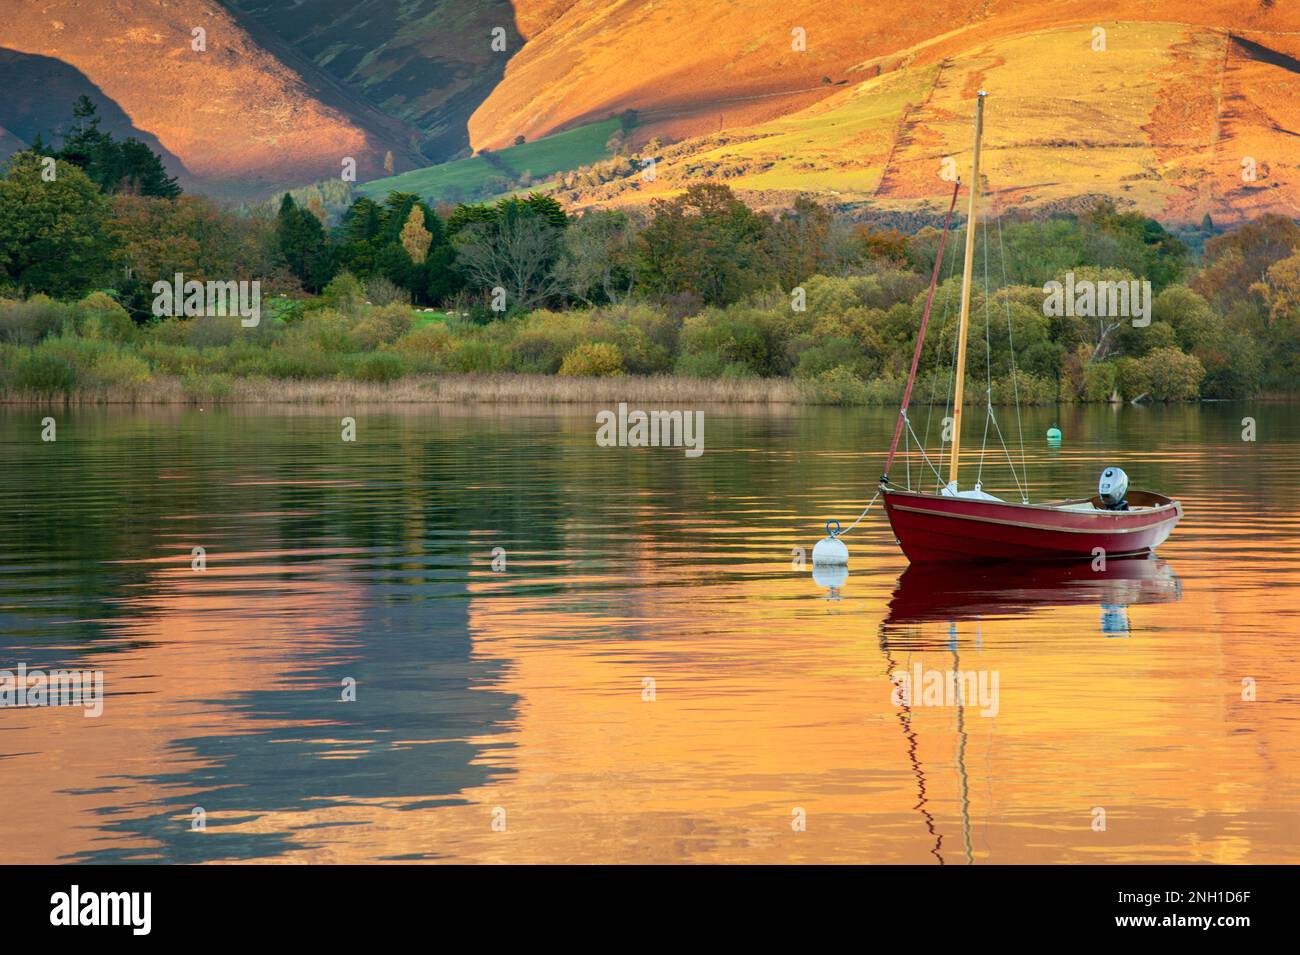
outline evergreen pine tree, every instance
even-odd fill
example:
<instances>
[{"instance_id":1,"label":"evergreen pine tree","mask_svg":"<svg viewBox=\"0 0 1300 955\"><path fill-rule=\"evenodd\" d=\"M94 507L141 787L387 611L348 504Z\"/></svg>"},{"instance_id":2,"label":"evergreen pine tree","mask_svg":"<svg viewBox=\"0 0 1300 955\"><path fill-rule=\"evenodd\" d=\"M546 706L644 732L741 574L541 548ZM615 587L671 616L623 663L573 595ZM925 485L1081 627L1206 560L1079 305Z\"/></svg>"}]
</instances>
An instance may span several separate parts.
<instances>
[{"instance_id":1,"label":"evergreen pine tree","mask_svg":"<svg viewBox=\"0 0 1300 955\"><path fill-rule=\"evenodd\" d=\"M109 190L154 197L174 198L182 193L176 178L169 176L161 158L144 143L134 138L129 138L117 145L119 162L117 183Z\"/></svg>"},{"instance_id":2,"label":"evergreen pine tree","mask_svg":"<svg viewBox=\"0 0 1300 955\"><path fill-rule=\"evenodd\" d=\"M160 156L146 144L132 137L120 143L99 128L100 121L95 104L83 94L73 107L73 123L63 137L62 147L56 151L42 146L35 150L77 166L106 194L126 193L152 197L173 198L182 192L174 177L169 176Z\"/></svg>"},{"instance_id":3,"label":"evergreen pine tree","mask_svg":"<svg viewBox=\"0 0 1300 955\"><path fill-rule=\"evenodd\" d=\"M332 277L334 263L328 247L325 232L318 218L308 210L299 207L289 193L284 193L277 216L276 236L279 249L290 270L308 291L319 291Z\"/></svg>"}]
</instances>

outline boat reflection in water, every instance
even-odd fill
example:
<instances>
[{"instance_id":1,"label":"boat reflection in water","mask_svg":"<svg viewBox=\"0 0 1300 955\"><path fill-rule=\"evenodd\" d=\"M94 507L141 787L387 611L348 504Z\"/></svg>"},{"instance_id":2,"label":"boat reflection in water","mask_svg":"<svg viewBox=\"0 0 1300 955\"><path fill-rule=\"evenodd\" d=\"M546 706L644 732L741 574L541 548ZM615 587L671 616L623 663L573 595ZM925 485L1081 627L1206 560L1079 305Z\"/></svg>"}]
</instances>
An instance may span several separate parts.
<instances>
[{"instance_id":1,"label":"boat reflection in water","mask_svg":"<svg viewBox=\"0 0 1300 955\"><path fill-rule=\"evenodd\" d=\"M1045 608L1096 604L1101 608L1101 632L1108 636L1127 636L1129 631L1127 609L1130 605L1175 602L1181 598L1181 582L1165 560L1153 558L1108 561L1104 569L1092 570L1092 563L1038 564L994 563L982 565L912 565L900 576L884 622L886 626L1014 616Z\"/></svg>"},{"instance_id":2,"label":"boat reflection in water","mask_svg":"<svg viewBox=\"0 0 1300 955\"><path fill-rule=\"evenodd\" d=\"M1093 570L1090 563L1054 564L1000 564L951 566L913 565L901 575L878 632L885 676L894 684L918 654L938 652L959 683L971 656L958 637L958 622L976 620L976 657L980 656L982 624L1018 618L1053 608L1094 605L1101 609L1100 634L1109 637L1129 635L1127 610L1131 605L1175 602L1181 598L1181 583L1167 562L1153 558L1109 561L1104 570ZM912 808L919 814L928 852L939 863L974 864L976 857L972 827L972 790L967 758L968 743L978 705L959 694L953 701L955 740L950 764L941 756L936 766L923 754L943 745L934 725L923 728L914 709L920 701L905 694L896 699L896 712L917 796ZM956 775L956 832L943 822L942 797L936 804L936 789L942 792L946 766L951 766ZM926 636L927 624L944 624L940 641ZM1032 642L1012 652L1032 653ZM951 844L959 837L959 853ZM937 767L940 779L932 778Z\"/></svg>"}]
</instances>

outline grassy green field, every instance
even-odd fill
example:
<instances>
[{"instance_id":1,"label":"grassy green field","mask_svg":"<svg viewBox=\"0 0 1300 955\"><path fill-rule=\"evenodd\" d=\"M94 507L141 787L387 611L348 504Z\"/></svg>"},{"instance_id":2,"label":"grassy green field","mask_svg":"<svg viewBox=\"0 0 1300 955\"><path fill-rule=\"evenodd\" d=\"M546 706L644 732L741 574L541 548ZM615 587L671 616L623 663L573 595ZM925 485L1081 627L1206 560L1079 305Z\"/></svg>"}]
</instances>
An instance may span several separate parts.
<instances>
[{"instance_id":1,"label":"grassy green field","mask_svg":"<svg viewBox=\"0 0 1300 955\"><path fill-rule=\"evenodd\" d=\"M454 320L456 316L449 312L434 312L428 313L416 311L413 314L412 328L421 328L429 324L437 322L445 324Z\"/></svg>"},{"instance_id":2,"label":"grassy green field","mask_svg":"<svg viewBox=\"0 0 1300 955\"><path fill-rule=\"evenodd\" d=\"M622 124L617 116L523 144L495 151L494 155L516 174L528 173L538 185L554 175L608 158L607 141ZM394 190L418 194L427 201L477 198L488 179L504 176L504 171L478 156L407 172L357 185L357 193L378 201Z\"/></svg>"}]
</instances>

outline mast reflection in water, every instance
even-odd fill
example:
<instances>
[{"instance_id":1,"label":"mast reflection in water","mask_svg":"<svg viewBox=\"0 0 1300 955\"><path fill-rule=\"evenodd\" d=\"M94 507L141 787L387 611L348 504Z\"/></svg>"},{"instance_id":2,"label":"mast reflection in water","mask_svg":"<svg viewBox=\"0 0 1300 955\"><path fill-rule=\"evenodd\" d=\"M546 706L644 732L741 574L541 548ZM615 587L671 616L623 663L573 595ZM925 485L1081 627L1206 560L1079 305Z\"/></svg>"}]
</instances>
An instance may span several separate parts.
<instances>
[{"instance_id":1,"label":"mast reflection in water","mask_svg":"<svg viewBox=\"0 0 1300 955\"><path fill-rule=\"evenodd\" d=\"M1097 570L1092 563L1042 564L994 563L979 565L912 565L900 576L879 630L880 646L891 682L907 669L897 655L944 648L951 654L951 682L961 687L963 672L957 622L976 620L976 650L982 649L983 621L1008 620L1048 608L1095 604L1100 607L1099 635L1106 637L1129 635L1129 605L1175 602L1181 598L1181 582L1165 560L1154 558L1111 561ZM916 782L916 810L933 845L930 851L941 865L949 861L944 854L944 834L931 809L913 710L916 695L904 694L897 698L899 723L906 742L907 759ZM956 750L954 764L957 780L964 864L975 864L971 825L970 779L967 767L967 705L972 702L962 691L954 694ZM830 599L840 599L840 591L848 582L848 572L836 567L830 580L824 567L815 569L814 582L830 589ZM925 625L947 622L946 639L939 643L927 634Z\"/></svg>"}]
</instances>

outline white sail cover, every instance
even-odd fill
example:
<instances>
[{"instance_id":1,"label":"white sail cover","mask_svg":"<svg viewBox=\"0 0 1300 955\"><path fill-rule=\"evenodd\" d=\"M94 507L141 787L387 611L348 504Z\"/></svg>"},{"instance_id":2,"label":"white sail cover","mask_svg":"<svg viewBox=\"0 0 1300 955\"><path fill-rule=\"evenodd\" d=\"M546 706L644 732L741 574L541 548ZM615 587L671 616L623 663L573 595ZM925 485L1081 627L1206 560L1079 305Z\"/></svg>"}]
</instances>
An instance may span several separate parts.
<instances>
[{"instance_id":1,"label":"white sail cover","mask_svg":"<svg viewBox=\"0 0 1300 955\"><path fill-rule=\"evenodd\" d=\"M940 493L944 496L972 499L995 501L1003 500L987 493L983 491L981 485L977 483L973 490L959 491L955 481L945 486Z\"/></svg>"}]
</instances>

